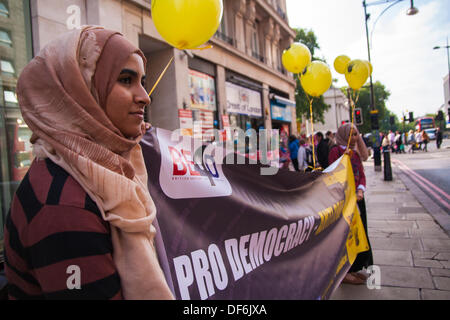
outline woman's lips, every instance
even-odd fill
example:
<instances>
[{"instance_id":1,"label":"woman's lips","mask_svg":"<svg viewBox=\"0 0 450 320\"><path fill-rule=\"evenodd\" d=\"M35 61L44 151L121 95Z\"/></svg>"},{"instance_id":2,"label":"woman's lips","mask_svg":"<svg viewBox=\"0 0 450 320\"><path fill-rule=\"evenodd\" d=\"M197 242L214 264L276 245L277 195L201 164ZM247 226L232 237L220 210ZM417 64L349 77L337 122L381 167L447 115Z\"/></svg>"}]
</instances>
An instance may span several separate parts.
<instances>
[{"instance_id":1,"label":"woman's lips","mask_svg":"<svg viewBox=\"0 0 450 320\"><path fill-rule=\"evenodd\" d=\"M131 115L136 117L140 119L141 120L145 119L144 118L144 112L138 111L140 112L134 112L130 113Z\"/></svg>"}]
</instances>

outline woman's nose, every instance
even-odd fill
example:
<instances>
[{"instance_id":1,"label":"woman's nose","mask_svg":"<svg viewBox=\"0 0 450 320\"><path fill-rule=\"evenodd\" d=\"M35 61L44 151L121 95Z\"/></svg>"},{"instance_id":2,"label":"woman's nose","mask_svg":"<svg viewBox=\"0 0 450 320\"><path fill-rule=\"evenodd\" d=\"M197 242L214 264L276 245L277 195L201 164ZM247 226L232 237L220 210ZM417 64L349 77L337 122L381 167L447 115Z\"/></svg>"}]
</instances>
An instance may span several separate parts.
<instances>
[{"instance_id":1,"label":"woman's nose","mask_svg":"<svg viewBox=\"0 0 450 320\"><path fill-rule=\"evenodd\" d=\"M137 103L142 104L145 106L149 104L150 104L151 100L143 86L140 86L136 95L135 94L135 99Z\"/></svg>"}]
</instances>

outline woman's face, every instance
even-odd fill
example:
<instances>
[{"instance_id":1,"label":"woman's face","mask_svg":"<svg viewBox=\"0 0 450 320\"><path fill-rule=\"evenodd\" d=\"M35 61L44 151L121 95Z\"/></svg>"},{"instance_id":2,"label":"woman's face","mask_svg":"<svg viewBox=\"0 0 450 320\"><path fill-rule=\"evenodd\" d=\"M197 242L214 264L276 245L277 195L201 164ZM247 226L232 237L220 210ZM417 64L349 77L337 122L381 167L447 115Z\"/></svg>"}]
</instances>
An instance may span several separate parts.
<instances>
[{"instance_id":1,"label":"woman's face","mask_svg":"<svg viewBox=\"0 0 450 320\"><path fill-rule=\"evenodd\" d=\"M355 146L358 139L358 133L352 130L352 135L350 141L350 147L353 148Z\"/></svg>"},{"instance_id":2,"label":"woman's face","mask_svg":"<svg viewBox=\"0 0 450 320\"><path fill-rule=\"evenodd\" d=\"M145 89L145 73L143 59L137 54L132 54L123 67L121 72L106 101L106 114L112 122L122 133L126 138L133 138L141 135L141 125L144 119L144 107L150 103L150 99Z\"/></svg>"}]
</instances>

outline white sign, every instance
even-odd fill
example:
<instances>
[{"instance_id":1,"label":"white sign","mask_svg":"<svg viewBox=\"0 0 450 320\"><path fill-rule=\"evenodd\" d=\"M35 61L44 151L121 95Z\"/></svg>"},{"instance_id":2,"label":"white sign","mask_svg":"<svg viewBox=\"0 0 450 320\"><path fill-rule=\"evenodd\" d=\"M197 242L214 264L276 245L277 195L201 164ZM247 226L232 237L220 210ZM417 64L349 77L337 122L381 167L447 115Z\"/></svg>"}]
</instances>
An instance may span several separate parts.
<instances>
[{"instance_id":1,"label":"white sign","mask_svg":"<svg viewBox=\"0 0 450 320\"><path fill-rule=\"evenodd\" d=\"M228 180L225 176L222 170L222 165L215 162L214 156L203 155L203 164L196 164L194 161L194 150L201 149L202 142L182 135L178 136L170 131L157 128L157 135L160 147L161 155L160 184L163 191L167 196L173 199L198 198L203 198L229 196L232 192L231 186Z\"/></svg>"},{"instance_id":2,"label":"white sign","mask_svg":"<svg viewBox=\"0 0 450 320\"><path fill-rule=\"evenodd\" d=\"M262 117L261 93L250 89L239 86L229 82L226 82L226 90L227 108L227 112L232 113L237 113L252 116L258 117Z\"/></svg>"}]
</instances>

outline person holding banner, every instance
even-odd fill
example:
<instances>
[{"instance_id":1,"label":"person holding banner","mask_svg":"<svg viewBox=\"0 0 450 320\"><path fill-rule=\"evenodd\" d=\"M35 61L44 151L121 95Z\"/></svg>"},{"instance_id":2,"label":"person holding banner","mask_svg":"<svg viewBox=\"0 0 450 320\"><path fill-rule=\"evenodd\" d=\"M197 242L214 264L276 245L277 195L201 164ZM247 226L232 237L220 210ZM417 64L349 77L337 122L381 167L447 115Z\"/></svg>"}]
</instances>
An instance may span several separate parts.
<instances>
[{"instance_id":1,"label":"person holding banner","mask_svg":"<svg viewBox=\"0 0 450 320\"><path fill-rule=\"evenodd\" d=\"M24 69L18 81L18 97L23 118L33 133L31 140L36 157L15 195L6 221L5 238L6 275L9 282L9 297L15 299L174 299L166 281L154 248L156 208L147 188L147 174L139 142L146 130L144 111L150 100L145 88L146 59L141 51L117 32L94 26L85 26L61 36L48 44Z\"/></svg>"},{"instance_id":2,"label":"person holding banner","mask_svg":"<svg viewBox=\"0 0 450 320\"><path fill-rule=\"evenodd\" d=\"M350 155L355 182L357 201L357 203L366 234L369 247L369 250L358 254L356 259L343 281L344 283L357 284L364 284L369 276L361 271L373 264L373 257L368 236L367 221L367 216L365 204L364 194L366 187L366 180L362 161L366 161L368 157L368 152L364 142L356 126L349 123L347 123L338 128L335 139L336 139L336 144L330 149L329 156L329 162L330 164L337 160L345 153ZM349 149L346 148L348 144Z\"/></svg>"}]
</instances>

